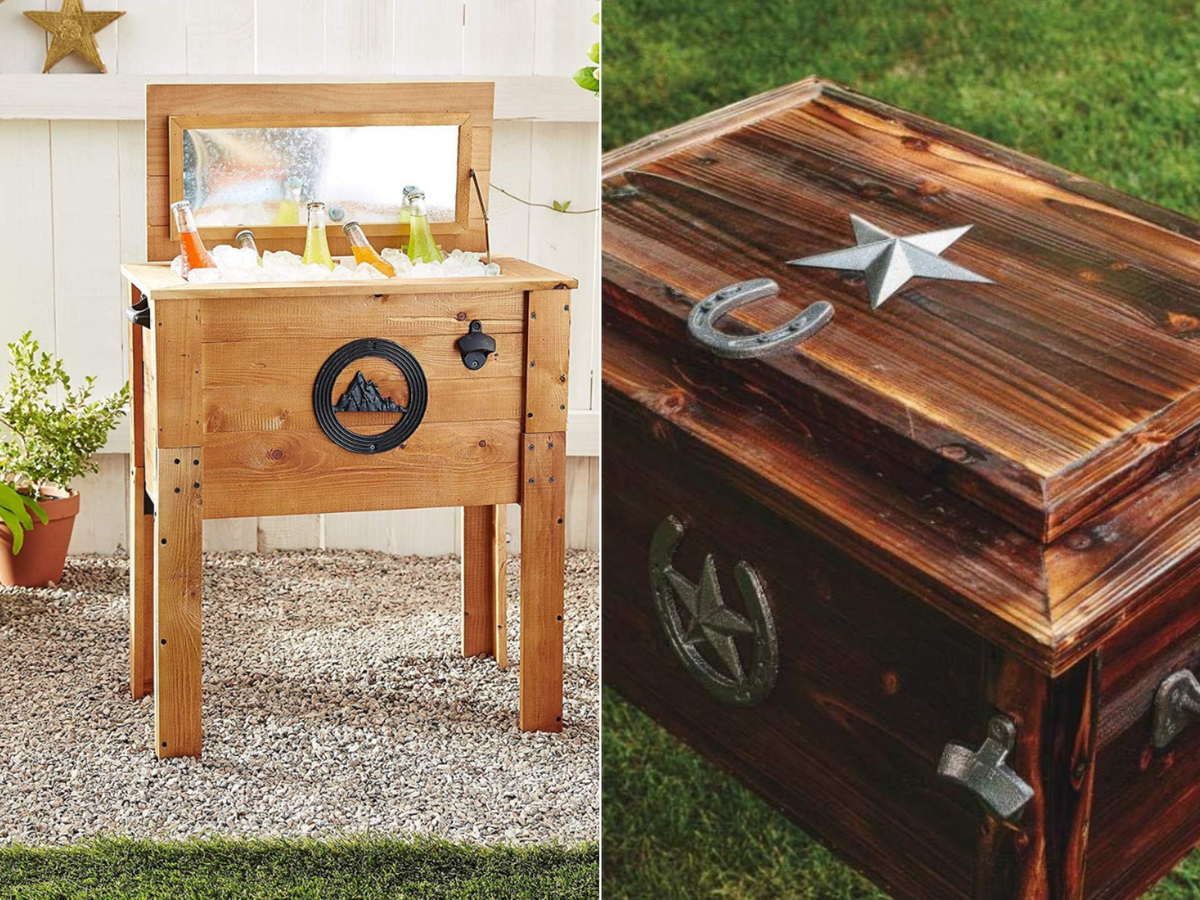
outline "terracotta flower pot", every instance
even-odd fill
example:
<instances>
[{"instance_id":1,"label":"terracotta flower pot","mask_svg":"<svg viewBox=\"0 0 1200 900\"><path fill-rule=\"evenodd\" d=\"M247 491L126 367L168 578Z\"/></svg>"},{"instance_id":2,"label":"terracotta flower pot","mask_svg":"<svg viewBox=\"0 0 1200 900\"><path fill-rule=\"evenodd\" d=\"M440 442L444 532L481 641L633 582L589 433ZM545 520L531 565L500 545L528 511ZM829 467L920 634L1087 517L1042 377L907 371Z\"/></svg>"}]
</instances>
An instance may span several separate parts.
<instances>
[{"instance_id":1,"label":"terracotta flower pot","mask_svg":"<svg viewBox=\"0 0 1200 900\"><path fill-rule=\"evenodd\" d=\"M27 533L20 553L14 555L12 551L12 532L0 523L0 584L8 586L42 587L58 583L62 575L75 519L80 507L79 491L68 492L52 489L40 504L49 518L44 526L35 516L33 529Z\"/></svg>"}]
</instances>

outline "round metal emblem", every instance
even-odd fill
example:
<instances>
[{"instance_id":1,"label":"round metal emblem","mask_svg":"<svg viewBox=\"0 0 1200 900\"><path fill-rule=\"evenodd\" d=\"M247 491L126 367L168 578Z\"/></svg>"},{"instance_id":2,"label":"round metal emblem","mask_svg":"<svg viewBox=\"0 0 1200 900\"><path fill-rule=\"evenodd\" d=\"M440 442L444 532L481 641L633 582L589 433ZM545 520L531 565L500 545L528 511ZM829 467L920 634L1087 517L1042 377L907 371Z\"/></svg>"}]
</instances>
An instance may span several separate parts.
<instances>
[{"instance_id":1,"label":"round metal emblem","mask_svg":"<svg viewBox=\"0 0 1200 900\"><path fill-rule=\"evenodd\" d=\"M393 341L376 338L355 340L339 348L323 363L314 382L313 405L317 421L321 429L335 444L349 451L362 454L382 453L400 445L416 431L425 413L428 399L428 385L422 368L411 352ZM331 398L337 379L348 366L362 358L380 358L395 365L406 379L409 394L406 406L400 406L389 398L382 397L373 383L362 378L362 372L357 373L350 389L335 403ZM337 413L349 411L399 412L402 416L392 427L377 435L363 435L349 429L338 420Z\"/></svg>"},{"instance_id":2,"label":"round metal emblem","mask_svg":"<svg viewBox=\"0 0 1200 900\"><path fill-rule=\"evenodd\" d=\"M734 575L747 610L744 616L724 604L712 554L705 557L699 582L690 581L673 567L673 557L686 529L675 516L668 516L656 530L650 544L650 582L655 609L670 647L692 677L721 702L739 706L755 706L767 698L776 683L779 667L778 639L765 585L755 570L743 561L736 564ZM736 640L743 636L748 637L753 651L751 661L744 665ZM708 647L708 658L701 650Z\"/></svg>"}]
</instances>

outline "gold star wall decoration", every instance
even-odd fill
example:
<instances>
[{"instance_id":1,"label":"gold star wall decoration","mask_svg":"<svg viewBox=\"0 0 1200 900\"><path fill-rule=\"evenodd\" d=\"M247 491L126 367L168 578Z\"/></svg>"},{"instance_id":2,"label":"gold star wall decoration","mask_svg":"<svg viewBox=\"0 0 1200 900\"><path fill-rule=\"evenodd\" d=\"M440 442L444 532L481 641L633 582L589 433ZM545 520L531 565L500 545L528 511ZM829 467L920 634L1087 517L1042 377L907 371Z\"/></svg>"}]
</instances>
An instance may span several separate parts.
<instances>
[{"instance_id":1,"label":"gold star wall decoration","mask_svg":"<svg viewBox=\"0 0 1200 900\"><path fill-rule=\"evenodd\" d=\"M52 38L42 73L49 72L51 68L72 52L77 53L103 73L107 71L99 51L95 36L97 32L125 14L124 12L88 12L84 10L82 0L63 0L60 12L25 11L25 15L50 34Z\"/></svg>"}]
</instances>

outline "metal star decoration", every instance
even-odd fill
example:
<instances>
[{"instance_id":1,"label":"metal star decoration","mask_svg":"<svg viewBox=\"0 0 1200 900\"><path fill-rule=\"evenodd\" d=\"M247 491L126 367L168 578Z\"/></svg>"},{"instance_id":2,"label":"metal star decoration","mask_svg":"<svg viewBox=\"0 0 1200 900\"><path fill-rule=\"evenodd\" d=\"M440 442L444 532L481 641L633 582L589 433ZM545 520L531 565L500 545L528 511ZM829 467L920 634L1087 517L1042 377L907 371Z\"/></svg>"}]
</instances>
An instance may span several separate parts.
<instances>
[{"instance_id":1,"label":"metal star decoration","mask_svg":"<svg viewBox=\"0 0 1200 900\"><path fill-rule=\"evenodd\" d=\"M671 568L666 574L678 599L692 617L683 640L693 646L702 643L709 644L736 681L743 681L745 677L735 641L737 634L754 634L754 628L749 621L726 605L723 600L713 558L710 554L704 562L699 584L693 584Z\"/></svg>"},{"instance_id":2,"label":"metal star decoration","mask_svg":"<svg viewBox=\"0 0 1200 900\"><path fill-rule=\"evenodd\" d=\"M991 284L992 280L939 256L973 226L968 226L899 237L851 213L850 218L858 246L790 261L789 265L838 269L864 272L872 309L876 309L913 277L920 277Z\"/></svg>"},{"instance_id":3,"label":"metal star decoration","mask_svg":"<svg viewBox=\"0 0 1200 900\"><path fill-rule=\"evenodd\" d=\"M107 71L100 54L94 34L125 14L124 12L88 12L83 9L82 0L64 0L58 13L42 11L25 11L25 15L50 34L52 38L44 64L43 73L49 72L51 68L72 52L76 52L103 73Z\"/></svg>"}]
</instances>

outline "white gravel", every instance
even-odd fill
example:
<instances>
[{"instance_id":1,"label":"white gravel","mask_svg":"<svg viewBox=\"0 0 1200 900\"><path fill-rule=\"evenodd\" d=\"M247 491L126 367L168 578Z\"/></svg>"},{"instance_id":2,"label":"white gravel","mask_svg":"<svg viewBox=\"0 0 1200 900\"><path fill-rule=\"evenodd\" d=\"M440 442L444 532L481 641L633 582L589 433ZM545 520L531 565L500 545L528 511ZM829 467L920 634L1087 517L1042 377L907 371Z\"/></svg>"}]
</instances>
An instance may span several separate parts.
<instances>
[{"instance_id":1,"label":"white gravel","mask_svg":"<svg viewBox=\"0 0 1200 900\"><path fill-rule=\"evenodd\" d=\"M501 672L491 658L463 659L459 652L459 561L340 551L207 555L204 573L204 759L156 760L151 749L153 697L132 701L127 684L127 560L122 557L73 557L58 589L0 588L0 842L62 843L102 833L178 838L206 834L258 835L435 834L455 840L525 842L597 840L599 807L598 558L593 552L568 554L564 731L558 735L517 731L519 602L519 560L510 559L509 670Z\"/></svg>"}]
</instances>

